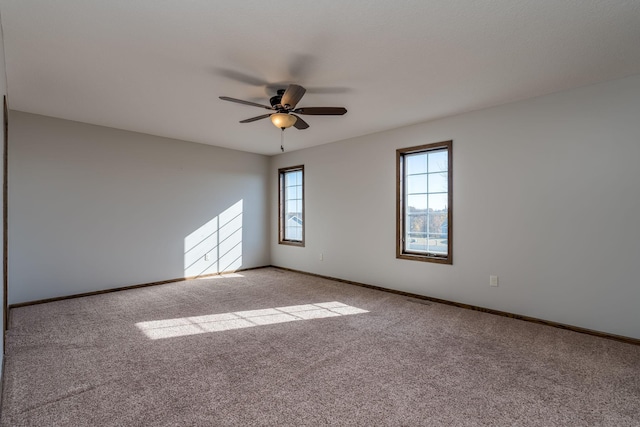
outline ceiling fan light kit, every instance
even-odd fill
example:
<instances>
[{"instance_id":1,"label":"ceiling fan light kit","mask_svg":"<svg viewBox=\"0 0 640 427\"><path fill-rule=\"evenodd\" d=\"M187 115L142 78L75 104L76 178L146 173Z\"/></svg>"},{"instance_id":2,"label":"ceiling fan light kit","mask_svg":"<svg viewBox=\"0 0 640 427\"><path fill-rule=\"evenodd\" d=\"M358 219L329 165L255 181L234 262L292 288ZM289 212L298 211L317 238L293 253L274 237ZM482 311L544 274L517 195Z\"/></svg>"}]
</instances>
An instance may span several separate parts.
<instances>
[{"instance_id":1,"label":"ceiling fan light kit","mask_svg":"<svg viewBox=\"0 0 640 427\"><path fill-rule=\"evenodd\" d=\"M283 130L292 126L298 121L296 116L284 113L275 113L270 116L272 123L277 127Z\"/></svg>"}]
</instances>

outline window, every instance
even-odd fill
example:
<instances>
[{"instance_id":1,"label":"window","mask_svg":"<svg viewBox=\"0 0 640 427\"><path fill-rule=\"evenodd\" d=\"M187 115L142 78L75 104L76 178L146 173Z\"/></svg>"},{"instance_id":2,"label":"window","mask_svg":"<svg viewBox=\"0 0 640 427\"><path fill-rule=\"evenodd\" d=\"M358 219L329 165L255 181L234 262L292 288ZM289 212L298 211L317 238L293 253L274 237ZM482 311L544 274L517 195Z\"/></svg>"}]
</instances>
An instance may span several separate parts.
<instances>
[{"instance_id":1,"label":"window","mask_svg":"<svg viewBox=\"0 0 640 427\"><path fill-rule=\"evenodd\" d=\"M304 246L304 166L297 166L293 167L279 169L279 243L300 246Z\"/></svg>"},{"instance_id":2,"label":"window","mask_svg":"<svg viewBox=\"0 0 640 427\"><path fill-rule=\"evenodd\" d=\"M397 150L397 258L448 264L452 264L452 141L442 142Z\"/></svg>"}]
</instances>

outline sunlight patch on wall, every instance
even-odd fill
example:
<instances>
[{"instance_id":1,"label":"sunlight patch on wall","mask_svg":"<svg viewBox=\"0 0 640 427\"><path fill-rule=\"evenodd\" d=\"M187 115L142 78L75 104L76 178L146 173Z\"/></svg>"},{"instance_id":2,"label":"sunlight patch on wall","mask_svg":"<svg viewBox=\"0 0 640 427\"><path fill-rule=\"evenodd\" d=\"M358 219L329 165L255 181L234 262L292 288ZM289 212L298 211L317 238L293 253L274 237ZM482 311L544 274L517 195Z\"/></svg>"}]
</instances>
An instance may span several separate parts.
<instances>
[{"instance_id":1,"label":"sunlight patch on wall","mask_svg":"<svg viewBox=\"0 0 640 427\"><path fill-rule=\"evenodd\" d=\"M242 265L242 235L243 202L242 199L184 238L184 277L195 277L239 269Z\"/></svg>"},{"instance_id":2,"label":"sunlight patch on wall","mask_svg":"<svg viewBox=\"0 0 640 427\"><path fill-rule=\"evenodd\" d=\"M330 302L245 311L161 320L135 323L137 327L149 338L153 340L215 332L288 322L367 313L368 311L334 301Z\"/></svg>"}]
</instances>

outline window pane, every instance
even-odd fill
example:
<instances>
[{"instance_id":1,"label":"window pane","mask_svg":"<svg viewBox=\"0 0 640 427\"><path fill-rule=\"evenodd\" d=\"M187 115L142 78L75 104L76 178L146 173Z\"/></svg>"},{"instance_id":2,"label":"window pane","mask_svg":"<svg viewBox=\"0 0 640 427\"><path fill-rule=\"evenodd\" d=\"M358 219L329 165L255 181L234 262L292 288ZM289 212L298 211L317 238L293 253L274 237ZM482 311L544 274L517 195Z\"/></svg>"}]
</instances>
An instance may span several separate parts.
<instances>
[{"instance_id":1,"label":"window pane","mask_svg":"<svg viewBox=\"0 0 640 427\"><path fill-rule=\"evenodd\" d=\"M441 193L437 194L428 194L428 207L430 211L441 212L446 211L448 202L448 193Z\"/></svg>"},{"instance_id":2,"label":"window pane","mask_svg":"<svg viewBox=\"0 0 640 427\"><path fill-rule=\"evenodd\" d=\"M439 173L432 173L428 174L428 192L431 193L448 192L448 181L446 172L441 172Z\"/></svg>"},{"instance_id":3,"label":"window pane","mask_svg":"<svg viewBox=\"0 0 640 427\"><path fill-rule=\"evenodd\" d=\"M448 171L448 155L447 150L439 150L437 151L432 151L428 153L428 172L433 172Z\"/></svg>"},{"instance_id":4,"label":"window pane","mask_svg":"<svg viewBox=\"0 0 640 427\"><path fill-rule=\"evenodd\" d=\"M445 211L443 212L430 213L429 218L429 230L428 230L430 234L435 234L437 233L446 235L447 231L448 231L447 216L448 213Z\"/></svg>"},{"instance_id":5,"label":"window pane","mask_svg":"<svg viewBox=\"0 0 640 427\"><path fill-rule=\"evenodd\" d=\"M287 172L289 173L285 173L285 187L288 187L296 185L296 174L292 172Z\"/></svg>"},{"instance_id":6,"label":"window pane","mask_svg":"<svg viewBox=\"0 0 640 427\"><path fill-rule=\"evenodd\" d=\"M297 187L293 186L291 186L286 188L286 196L287 200L296 199L296 191Z\"/></svg>"},{"instance_id":7,"label":"window pane","mask_svg":"<svg viewBox=\"0 0 640 427\"><path fill-rule=\"evenodd\" d=\"M406 249L410 251L427 251L427 240L425 235L418 235L410 234L406 239Z\"/></svg>"},{"instance_id":8,"label":"window pane","mask_svg":"<svg viewBox=\"0 0 640 427\"><path fill-rule=\"evenodd\" d=\"M429 235L429 243L428 248L429 252L435 253L437 254L446 255L448 250L448 243L446 239L443 239L438 236L434 235Z\"/></svg>"},{"instance_id":9,"label":"window pane","mask_svg":"<svg viewBox=\"0 0 640 427\"><path fill-rule=\"evenodd\" d=\"M296 200L287 200L286 207L286 212L287 214L296 213L297 211L297 205Z\"/></svg>"},{"instance_id":10,"label":"window pane","mask_svg":"<svg viewBox=\"0 0 640 427\"><path fill-rule=\"evenodd\" d=\"M408 214L407 217L407 232L415 233L420 232L426 233L427 231L429 216L425 214Z\"/></svg>"},{"instance_id":11,"label":"window pane","mask_svg":"<svg viewBox=\"0 0 640 427\"><path fill-rule=\"evenodd\" d=\"M408 195L407 198L407 213L413 212L417 210L423 210L427 209L427 195Z\"/></svg>"},{"instance_id":12,"label":"window pane","mask_svg":"<svg viewBox=\"0 0 640 427\"><path fill-rule=\"evenodd\" d=\"M427 167L427 157L426 153L419 153L415 154L410 154L405 156L407 174L415 174L424 173L428 172Z\"/></svg>"},{"instance_id":13,"label":"window pane","mask_svg":"<svg viewBox=\"0 0 640 427\"><path fill-rule=\"evenodd\" d=\"M292 216L292 217L288 219L287 224L285 227L285 234L284 238L288 240L302 240L302 225L301 227L302 222L300 218L296 216Z\"/></svg>"},{"instance_id":14,"label":"window pane","mask_svg":"<svg viewBox=\"0 0 640 427\"><path fill-rule=\"evenodd\" d=\"M406 181L407 182L408 194L423 193L427 193L427 180L428 174L420 174L418 175L411 175L407 176Z\"/></svg>"}]
</instances>

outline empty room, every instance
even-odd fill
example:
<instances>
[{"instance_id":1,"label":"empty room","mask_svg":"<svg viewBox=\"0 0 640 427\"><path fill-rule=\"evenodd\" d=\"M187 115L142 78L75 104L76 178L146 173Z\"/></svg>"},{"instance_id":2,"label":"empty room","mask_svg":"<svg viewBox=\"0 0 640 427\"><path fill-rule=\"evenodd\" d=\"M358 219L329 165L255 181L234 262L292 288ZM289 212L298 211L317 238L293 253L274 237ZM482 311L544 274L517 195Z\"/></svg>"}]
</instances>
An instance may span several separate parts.
<instances>
[{"instance_id":1,"label":"empty room","mask_svg":"<svg viewBox=\"0 0 640 427\"><path fill-rule=\"evenodd\" d=\"M2 253L3 265L0 426L640 426L640 2L625 0L466 0L313 2L105 0L0 0L0 87L2 91Z\"/></svg>"}]
</instances>

